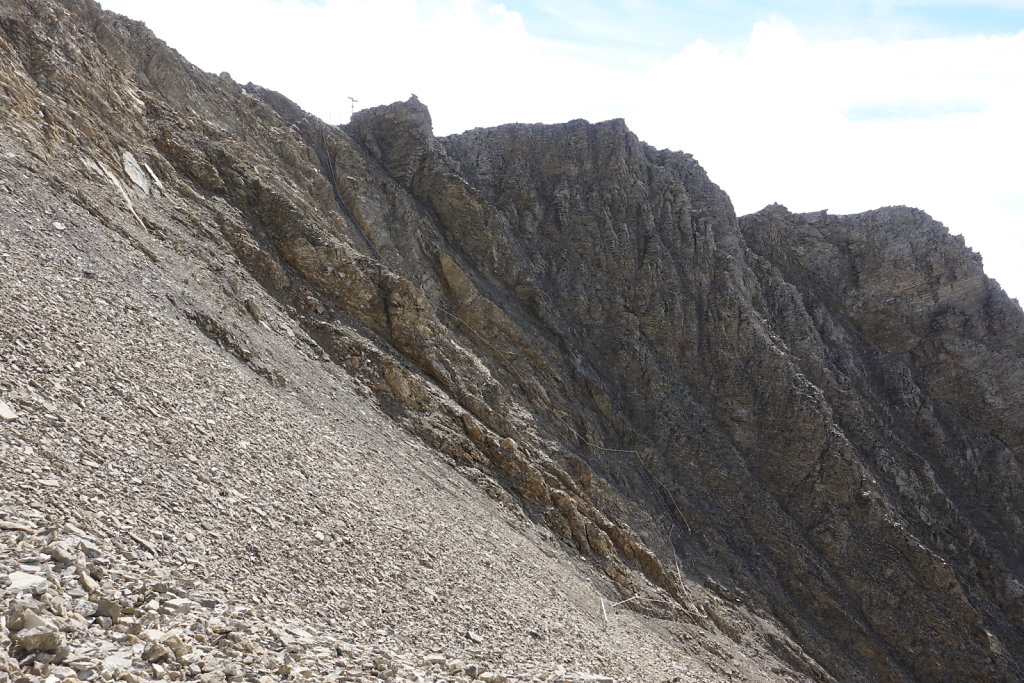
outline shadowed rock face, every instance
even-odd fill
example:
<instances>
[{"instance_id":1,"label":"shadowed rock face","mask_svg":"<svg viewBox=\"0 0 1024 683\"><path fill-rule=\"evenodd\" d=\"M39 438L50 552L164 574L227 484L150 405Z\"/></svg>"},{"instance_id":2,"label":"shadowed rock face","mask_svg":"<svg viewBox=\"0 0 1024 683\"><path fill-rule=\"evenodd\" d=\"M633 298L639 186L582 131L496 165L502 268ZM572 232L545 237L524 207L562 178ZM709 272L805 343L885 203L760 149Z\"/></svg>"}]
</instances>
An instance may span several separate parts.
<instances>
[{"instance_id":1,"label":"shadowed rock face","mask_svg":"<svg viewBox=\"0 0 1024 683\"><path fill-rule=\"evenodd\" d=\"M1024 318L959 238L919 211L895 206L854 216L796 215L777 205L738 220L727 196L688 154L656 150L639 141L622 122L510 125L435 139L427 108L416 99L360 112L343 128L325 126L276 93L198 72L139 26L102 12L89 1L30 2L38 17L0 0L6 55L17 56L19 67L0 70L6 122L44 167L79 158L61 182L107 184L107 204L82 198L97 216L130 213L138 220L125 239L142 250L152 240L202 258L235 258L302 324L312 344L371 388L395 421L456 462L492 476L504 487L496 494L546 524L624 590L660 597L636 606L648 615L733 634L738 653L771 655L790 673L821 679L1010 680L1024 676ZM694 611L695 597L712 593L739 609ZM66 29L72 51L39 33L47 23ZM203 329L237 335L206 316Z\"/></svg>"}]
</instances>

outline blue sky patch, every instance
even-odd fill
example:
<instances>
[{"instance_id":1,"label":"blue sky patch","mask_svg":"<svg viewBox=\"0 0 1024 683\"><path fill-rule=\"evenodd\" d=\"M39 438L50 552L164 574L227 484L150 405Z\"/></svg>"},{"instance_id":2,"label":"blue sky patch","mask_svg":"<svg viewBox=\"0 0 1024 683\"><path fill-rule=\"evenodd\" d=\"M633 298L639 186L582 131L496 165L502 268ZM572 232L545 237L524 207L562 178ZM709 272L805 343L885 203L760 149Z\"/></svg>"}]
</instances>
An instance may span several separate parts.
<instances>
[{"instance_id":1,"label":"blue sky patch","mask_svg":"<svg viewBox=\"0 0 1024 683\"><path fill-rule=\"evenodd\" d=\"M912 39L961 37L975 35L1011 35L1024 30L1024 0L834 0L827 2L800 0L612 0L597 2L584 0L503 0L506 7L521 14L528 31L535 36L641 62L666 58L700 38L720 47L741 47L749 37L751 27L758 21L787 21L810 41L824 41L865 38L884 42Z\"/></svg>"},{"instance_id":2,"label":"blue sky patch","mask_svg":"<svg viewBox=\"0 0 1024 683\"><path fill-rule=\"evenodd\" d=\"M985 102L973 100L952 100L937 102L918 100L906 100L857 104L844 110L843 114L847 120L853 123L902 121L939 118L955 114L981 114L987 106Z\"/></svg>"}]
</instances>

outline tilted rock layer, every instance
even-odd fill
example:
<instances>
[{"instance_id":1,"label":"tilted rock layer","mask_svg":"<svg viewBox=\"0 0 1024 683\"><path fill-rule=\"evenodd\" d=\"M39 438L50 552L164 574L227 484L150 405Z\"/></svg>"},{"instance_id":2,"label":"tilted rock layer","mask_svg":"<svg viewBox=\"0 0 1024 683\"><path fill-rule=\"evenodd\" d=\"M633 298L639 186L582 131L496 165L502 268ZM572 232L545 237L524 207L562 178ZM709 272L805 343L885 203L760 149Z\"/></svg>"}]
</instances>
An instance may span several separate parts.
<instances>
[{"instance_id":1,"label":"tilted rock layer","mask_svg":"<svg viewBox=\"0 0 1024 683\"><path fill-rule=\"evenodd\" d=\"M36 515L19 542L59 543L59 530L119 549L141 543L149 564L121 574L192 585L244 558L244 578L216 590L271 634L284 630L251 610L276 603L305 614L302 628L353 641L348 655L388 638L394 651L447 650L388 669L393 677L570 677L577 671L652 679L1018 680L1024 665L1024 316L959 239L920 211L895 206L854 216L792 213L777 205L738 220L727 197L689 155L652 149L620 122L501 126L438 139L418 99L359 112L346 127L326 126L277 93L196 70L139 24L105 12L90 0L0 0L0 79L4 276L14 294L4 296L4 375L0 376L0 435L13 514ZM218 668L203 638L183 648L165 634L186 626L138 588L138 599L77 585L88 566L47 555L63 573L38 586L40 559L11 558L5 640L14 680L72 662L113 663L105 675L199 675L239 680L303 667L316 677L353 668L341 651L287 661L272 652ZM353 543L353 526L420 529L417 542L382 559L380 542ZM37 608L40 634L22 622L34 599L61 584L86 607L55 627L71 600L57 596ZM228 420L199 399L191 422L175 407L218 386L232 386ZM429 582L446 549L457 551L459 582L446 592ZM91 490L60 498L52 472L76 466ZM142 431L123 453L104 428L76 428L116 419ZM139 648L113 654L74 654L86 635ZM470 544L443 511L462 521L473 509L491 528ZM76 352L110 365L80 389L75 386ZM154 512L123 488L154 485L172 502ZM129 628L90 609L99 600L121 600ZM187 529L192 557L174 564L176 529ZM443 480L428 504L399 493L404 481L416 491ZM76 351L67 333L104 318L111 327L90 328ZM424 599L468 627L424 617ZM295 550L281 527L320 535ZM438 663L459 659L491 662L439 673ZM227 511L201 505L219 486ZM363 512L375 480L381 508ZM82 397L109 380L111 396ZM497 570L502 588L478 589ZM343 413L349 432L327 423ZM116 521L144 514L134 529ZM357 585L381 565L372 587Z\"/></svg>"}]
</instances>

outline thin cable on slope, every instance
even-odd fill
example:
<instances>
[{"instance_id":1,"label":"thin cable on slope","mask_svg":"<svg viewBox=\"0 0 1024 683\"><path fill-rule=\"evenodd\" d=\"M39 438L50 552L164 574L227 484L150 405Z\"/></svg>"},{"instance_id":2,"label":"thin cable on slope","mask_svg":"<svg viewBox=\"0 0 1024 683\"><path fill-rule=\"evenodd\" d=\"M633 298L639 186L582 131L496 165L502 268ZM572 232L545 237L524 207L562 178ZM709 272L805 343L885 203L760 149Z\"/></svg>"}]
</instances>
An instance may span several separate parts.
<instances>
[{"instance_id":1,"label":"thin cable on slope","mask_svg":"<svg viewBox=\"0 0 1024 683\"><path fill-rule=\"evenodd\" d=\"M319 144L314 146L318 159L332 188L336 203L362 238L370 251L377 259L386 263L376 248L362 229L341 194L331 158L327 149L325 131L326 124L320 121L318 129L319 137Z\"/></svg>"}]
</instances>

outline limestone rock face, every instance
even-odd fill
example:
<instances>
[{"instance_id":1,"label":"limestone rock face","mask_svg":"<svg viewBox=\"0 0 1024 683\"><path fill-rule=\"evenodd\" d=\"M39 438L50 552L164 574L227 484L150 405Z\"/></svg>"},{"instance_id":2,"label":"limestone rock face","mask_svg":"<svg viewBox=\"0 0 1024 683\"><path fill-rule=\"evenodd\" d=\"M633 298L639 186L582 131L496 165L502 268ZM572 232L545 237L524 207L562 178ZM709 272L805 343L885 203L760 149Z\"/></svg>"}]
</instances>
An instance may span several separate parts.
<instances>
[{"instance_id":1,"label":"limestone rock face","mask_svg":"<svg viewBox=\"0 0 1024 683\"><path fill-rule=\"evenodd\" d=\"M0 185L12 196L35 177L55 203L109 234L108 262L126 251L142 259L153 298L224 358L283 398L306 391L319 412L367 416L319 391L322 372L371 397L391 431L416 436L462 483L488 495L479 517L507 516L554 533L559 576L574 576L582 556L606 595L567 632L578 634L628 607L647 650L616 654L610 670L646 681L686 674L699 679L934 680L1015 680L1024 676L1024 318L959 238L918 210L893 206L859 215L795 214L777 205L738 219L727 196L689 154L654 149L637 139L622 122L509 125L438 138L418 98L362 111L345 127L326 126L277 93L196 70L140 25L103 11L92 0L0 0L0 141L8 155ZM532 656L562 636L473 625L453 629L457 642ZM30 434L40 383L0 385L0 427ZM191 655L179 641L156 639L142 656L150 676ZM46 435L4 444L27 454L85 433L57 418ZM98 493L117 499L113 468L87 458ZM139 400L153 421L147 444L169 438L165 410ZM362 544L322 551L326 567L359 560ZM268 501L290 521L302 517L283 487ZM242 470L275 468L238 448L229 460ZM337 591L322 606L336 622L350 608ZM49 221L74 254L78 225ZM281 521L264 514L245 528L271 535ZM157 548L132 531L128 542L159 558L172 536ZM505 609L491 594L454 598L479 601L478 612ZM697 664L685 671L661 667L666 651ZM65 645L52 639L11 653L50 652ZM411 591L384 602L444 601ZM47 556L70 567L82 559L57 549ZM459 653L417 655L439 666ZM87 618L117 620L90 602ZM230 489L228 500L267 496ZM167 515L186 515L184 502L167 508ZM321 452L296 442L297 457ZM244 558L274 551L248 545ZM420 634L391 624L379 632ZM317 503L327 521L342 513ZM488 574L490 558L472 566Z\"/></svg>"}]
</instances>

